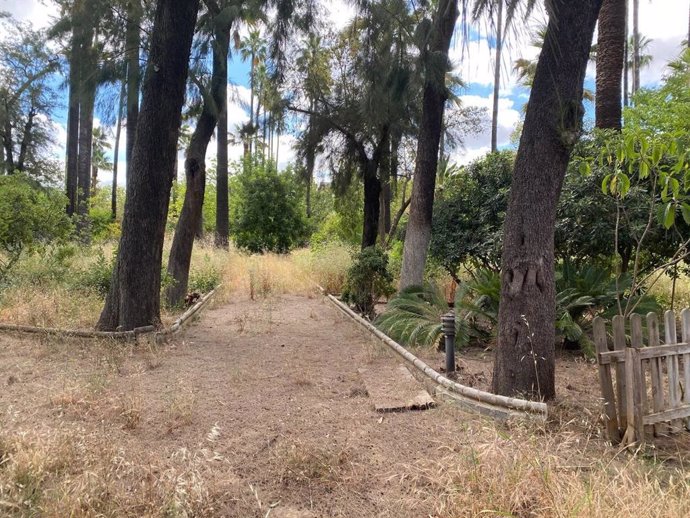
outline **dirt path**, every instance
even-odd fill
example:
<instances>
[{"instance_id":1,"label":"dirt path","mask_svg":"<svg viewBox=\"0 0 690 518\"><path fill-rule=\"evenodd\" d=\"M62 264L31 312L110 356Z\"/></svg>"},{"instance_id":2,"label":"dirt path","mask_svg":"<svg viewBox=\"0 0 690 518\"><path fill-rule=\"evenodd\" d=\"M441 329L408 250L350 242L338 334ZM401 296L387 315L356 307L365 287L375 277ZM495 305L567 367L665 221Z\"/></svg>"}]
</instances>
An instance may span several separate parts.
<instances>
[{"instance_id":1,"label":"dirt path","mask_svg":"<svg viewBox=\"0 0 690 518\"><path fill-rule=\"evenodd\" d=\"M428 517L439 504L419 487L420 471L411 467L444 456L468 427L466 416L451 407L383 415L375 412L357 373L358 367L395 368L399 362L322 298L285 296L258 301L240 300L205 310L200 319L161 350L143 345L132 349L102 345L0 336L0 458L11 459L10 468L0 471L0 503L24 517L23 506L35 506L38 516L102 516L349 517ZM36 487L17 482L27 469L36 480Z\"/></svg>"}]
</instances>

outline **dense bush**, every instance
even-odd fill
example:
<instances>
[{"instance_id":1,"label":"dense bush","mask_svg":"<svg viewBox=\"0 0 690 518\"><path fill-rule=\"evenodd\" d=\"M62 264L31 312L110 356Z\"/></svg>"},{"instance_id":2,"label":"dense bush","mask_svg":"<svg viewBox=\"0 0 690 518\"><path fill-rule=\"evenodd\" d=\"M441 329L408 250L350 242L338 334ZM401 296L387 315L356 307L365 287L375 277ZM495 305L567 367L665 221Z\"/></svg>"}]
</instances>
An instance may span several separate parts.
<instances>
[{"instance_id":1,"label":"dense bush","mask_svg":"<svg viewBox=\"0 0 690 518\"><path fill-rule=\"evenodd\" d=\"M231 208L233 214L231 231L235 242L238 247L253 253L273 252L285 253L305 242L307 230L304 214L301 209L295 178L290 174L280 174L271 168L262 169L257 167L238 176L233 194Z\"/></svg>"},{"instance_id":2,"label":"dense bush","mask_svg":"<svg viewBox=\"0 0 690 518\"><path fill-rule=\"evenodd\" d=\"M358 253L354 256L352 264L348 270L345 284L342 295L344 301L354 306L357 311L366 316L373 317L375 304L381 296L390 296L395 290L392 276L388 270L388 257L379 247L368 247Z\"/></svg>"},{"instance_id":3,"label":"dense bush","mask_svg":"<svg viewBox=\"0 0 690 518\"><path fill-rule=\"evenodd\" d=\"M497 268L500 260L503 222L505 217L512 174L514 153L509 150L488 155L462 169L456 174L446 179L434 205L432 237L430 245L430 257L438 261L451 275L455 276L460 265L466 262L473 262L485 267Z\"/></svg>"},{"instance_id":4,"label":"dense bush","mask_svg":"<svg viewBox=\"0 0 690 518\"><path fill-rule=\"evenodd\" d=\"M23 253L30 253L43 247L49 243L67 238L73 228L65 213L66 197L56 190L40 187L25 176L17 175L0 176L0 279L1 281Z\"/></svg>"}]
</instances>

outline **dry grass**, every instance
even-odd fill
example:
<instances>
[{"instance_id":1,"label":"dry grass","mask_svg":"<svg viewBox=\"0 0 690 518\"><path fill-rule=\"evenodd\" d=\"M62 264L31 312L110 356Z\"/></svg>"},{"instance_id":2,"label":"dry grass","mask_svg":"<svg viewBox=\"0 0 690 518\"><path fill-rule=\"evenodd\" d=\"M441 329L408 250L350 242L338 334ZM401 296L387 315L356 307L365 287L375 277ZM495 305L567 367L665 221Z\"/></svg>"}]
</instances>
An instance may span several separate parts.
<instances>
[{"instance_id":1,"label":"dry grass","mask_svg":"<svg viewBox=\"0 0 690 518\"><path fill-rule=\"evenodd\" d=\"M477 516L552 517L605 517L612 516L671 517L690 515L690 478L684 469L669 468L652 463L641 453L620 452L612 448L602 448L599 442L567 429L552 431L529 428L502 430L490 425L472 429L478 423L471 423L467 435L455 442L441 447L445 454L437 458L408 465L405 474L397 477L416 501L429 503L434 509L434 516L448 518Z\"/></svg>"}]
</instances>

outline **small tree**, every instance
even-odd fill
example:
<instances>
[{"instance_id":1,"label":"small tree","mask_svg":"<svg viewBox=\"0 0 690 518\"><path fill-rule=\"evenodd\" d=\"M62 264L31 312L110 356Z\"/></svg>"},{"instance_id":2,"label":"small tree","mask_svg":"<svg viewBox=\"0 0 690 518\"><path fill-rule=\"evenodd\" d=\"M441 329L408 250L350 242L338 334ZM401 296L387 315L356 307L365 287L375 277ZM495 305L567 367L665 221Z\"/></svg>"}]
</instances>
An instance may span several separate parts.
<instances>
[{"instance_id":1,"label":"small tree","mask_svg":"<svg viewBox=\"0 0 690 518\"><path fill-rule=\"evenodd\" d=\"M264 169L256 168L240 175L237 182L237 191L233 197L233 208L234 218L233 233L235 242L238 247L253 253L262 253L266 252L287 253L305 240L307 227L299 204L300 200L296 179L290 173L278 174L271 166Z\"/></svg>"},{"instance_id":2,"label":"small tree","mask_svg":"<svg viewBox=\"0 0 690 518\"><path fill-rule=\"evenodd\" d=\"M379 247L367 247L356 254L352 264L347 273L346 283L342 295L343 301L352 304L358 312L370 318L374 316L374 308L376 303L381 296L388 296L395 292L392 276L388 270L388 257Z\"/></svg>"},{"instance_id":3,"label":"small tree","mask_svg":"<svg viewBox=\"0 0 690 518\"><path fill-rule=\"evenodd\" d=\"M0 176L0 282L4 279L11 268L25 252L31 252L52 241L69 236L71 228L70 222L64 211L66 197L53 190L41 189L25 177L18 175Z\"/></svg>"}]
</instances>

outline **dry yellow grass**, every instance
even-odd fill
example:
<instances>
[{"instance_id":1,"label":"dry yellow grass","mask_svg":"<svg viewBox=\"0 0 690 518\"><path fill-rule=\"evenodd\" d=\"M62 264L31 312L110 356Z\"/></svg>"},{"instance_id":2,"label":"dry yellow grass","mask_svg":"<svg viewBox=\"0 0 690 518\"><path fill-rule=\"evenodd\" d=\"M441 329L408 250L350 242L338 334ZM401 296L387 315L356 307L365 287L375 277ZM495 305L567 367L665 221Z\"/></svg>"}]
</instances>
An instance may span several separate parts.
<instances>
[{"instance_id":1,"label":"dry yellow grass","mask_svg":"<svg viewBox=\"0 0 690 518\"><path fill-rule=\"evenodd\" d=\"M337 293L341 290L350 260L349 252L345 247L330 245L320 251L299 250L287 255L268 254L260 255L248 255L233 249L228 251L216 248L211 241L201 240L194 248L190 273L190 290L203 285L202 292L221 281L223 285L218 296L219 303L225 301L231 293L247 296L253 299L290 293L308 295L315 293L315 284L321 284L328 292ZM45 259L35 256L22 261L14 271L10 284L0 290L0 322L46 327L89 329L95 325L103 305L103 295L85 285L86 272L97 270L99 261L111 261L113 244L105 244L77 250L62 264L52 258L54 254ZM180 311L163 307L161 316L165 324L171 323ZM170 241L166 242L166 255Z\"/></svg>"}]
</instances>

